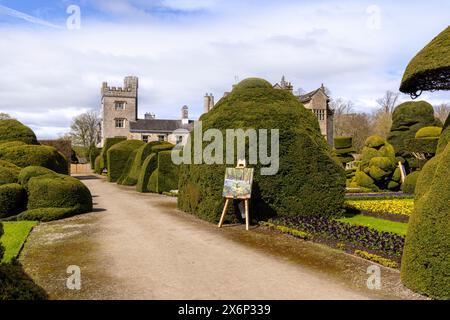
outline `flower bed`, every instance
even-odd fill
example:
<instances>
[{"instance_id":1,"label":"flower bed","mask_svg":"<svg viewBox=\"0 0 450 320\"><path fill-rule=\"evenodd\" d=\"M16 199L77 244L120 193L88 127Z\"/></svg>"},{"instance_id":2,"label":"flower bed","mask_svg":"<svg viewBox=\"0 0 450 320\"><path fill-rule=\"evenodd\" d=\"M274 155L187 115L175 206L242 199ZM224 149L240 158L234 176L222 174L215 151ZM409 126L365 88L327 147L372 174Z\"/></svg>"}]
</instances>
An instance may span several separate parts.
<instances>
[{"instance_id":1,"label":"flower bed","mask_svg":"<svg viewBox=\"0 0 450 320\"><path fill-rule=\"evenodd\" d=\"M345 204L348 209L355 210L359 211L364 214L365 212L372 213L390 214L399 215L410 216L413 211L414 207L414 199L396 199L394 200L346 200Z\"/></svg>"},{"instance_id":2,"label":"flower bed","mask_svg":"<svg viewBox=\"0 0 450 320\"><path fill-rule=\"evenodd\" d=\"M271 220L272 223L297 229L310 234L319 236L326 239L348 243L358 248L364 248L365 250L372 251L391 257L401 258L405 237L392 233L378 231L368 227L354 225L320 217L302 216L295 217L279 217Z\"/></svg>"}]
</instances>

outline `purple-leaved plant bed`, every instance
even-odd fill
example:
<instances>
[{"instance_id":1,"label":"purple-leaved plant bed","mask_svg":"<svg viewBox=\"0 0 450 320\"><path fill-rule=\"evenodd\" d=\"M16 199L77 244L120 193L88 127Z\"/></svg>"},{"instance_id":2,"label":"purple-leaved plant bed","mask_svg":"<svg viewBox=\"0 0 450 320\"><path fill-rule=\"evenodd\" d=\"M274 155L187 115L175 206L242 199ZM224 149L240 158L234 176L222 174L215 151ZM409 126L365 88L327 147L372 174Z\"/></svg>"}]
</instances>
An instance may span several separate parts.
<instances>
[{"instance_id":1,"label":"purple-leaved plant bed","mask_svg":"<svg viewBox=\"0 0 450 320\"><path fill-rule=\"evenodd\" d=\"M354 225L321 217L303 216L295 217L279 217L272 219L273 223L290 227L309 233L313 235L354 245L365 250L380 253L389 257L401 257L404 245L405 237L394 233L382 232L363 226Z\"/></svg>"}]
</instances>

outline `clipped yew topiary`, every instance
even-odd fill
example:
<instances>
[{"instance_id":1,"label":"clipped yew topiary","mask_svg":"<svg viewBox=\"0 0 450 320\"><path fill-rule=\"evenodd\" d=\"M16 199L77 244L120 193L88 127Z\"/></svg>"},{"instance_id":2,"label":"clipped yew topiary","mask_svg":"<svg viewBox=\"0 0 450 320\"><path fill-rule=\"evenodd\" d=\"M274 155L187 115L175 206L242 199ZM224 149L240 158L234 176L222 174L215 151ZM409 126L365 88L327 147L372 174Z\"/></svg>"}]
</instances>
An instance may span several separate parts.
<instances>
[{"instance_id":1,"label":"clipped yew topiary","mask_svg":"<svg viewBox=\"0 0 450 320\"><path fill-rule=\"evenodd\" d=\"M262 164L251 165L254 169L254 188L250 207L252 219L262 219L275 215L283 215L287 216L306 215L331 217L341 215L345 190L345 174L343 169L332 157L330 149L321 134L317 119L311 111L306 109L289 91L274 89L270 83L261 79L250 78L242 81L233 88L232 92L221 99L212 110L201 117L203 132L211 128L219 129L225 138L226 129L268 129L268 143L270 147L270 129L279 129L279 168L275 175L261 175ZM210 221L218 221L223 205L222 195L225 167L235 167L237 160L235 156L235 163L226 165L186 164L181 166L178 199L179 208ZM195 138L195 129L190 135L184 153L189 154L188 150ZM210 142L203 142L203 150ZM226 219L233 219L231 214ZM226 152L224 143L224 156Z\"/></svg>"},{"instance_id":2,"label":"clipped yew topiary","mask_svg":"<svg viewBox=\"0 0 450 320\"><path fill-rule=\"evenodd\" d=\"M128 159L133 151L139 148L145 144L143 141L137 140L126 140L113 145L113 146L107 150L107 161L108 181L112 182L116 182L121 176L126 166Z\"/></svg>"},{"instance_id":3,"label":"clipped yew topiary","mask_svg":"<svg viewBox=\"0 0 450 320\"><path fill-rule=\"evenodd\" d=\"M417 169L420 165L413 156L407 145L408 141L416 138L416 133L422 128L432 126L442 126L441 122L435 119L433 106L425 101L420 101L414 102L412 101L403 103L396 107L393 113L392 119L393 121L391 130L388 136L388 141L394 148L397 156L406 160L405 165L408 170L413 171Z\"/></svg>"},{"instance_id":4,"label":"clipped yew topiary","mask_svg":"<svg viewBox=\"0 0 450 320\"><path fill-rule=\"evenodd\" d=\"M138 181L142 166L146 158L153 152L158 152L162 150L168 150L173 149L174 145L168 142L162 141L152 141L142 146L133 153L128 160L129 162L126 167L122 175L118 181L119 184L130 185L136 185Z\"/></svg>"},{"instance_id":5,"label":"clipped yew topiary","mask_svg":"<svg viewBox=\"0 0 450 320\"><path fill-rule=\"evenodd\" d=\"M436 150L436 154L438 154L442 152L449 143L450 141L450 115L449 115L446 120L442 131L439 140L438 145Z\"/></svg>"},{"instance_id":6,"label":"clipped yew topiary","mask_svg":"<svg viewBox=\"0 0 450 320\"><path fill-rule=\"evenodd\" d=\"M334 152L336 156L340 163L344 166L348 163L353 161L354 159L352 155L352 153L356 153L355 149L352 146L352 137L348 137L342 136L343 137L338 137L334 138L334 144L335 148Z\"/></svg>"},{"instance_id":7,"label":"clipped yew topiary","mask_svg":"<svg viewBox=\"0 0 450 320\"><path fill-rule=\"evenodd\" d=\"M406 176L405 180L401 186L401 191L405 193L409 193L414 194L417 181L417 180L420 174L420 171L416 171L411 173Z\"/></svg>"},{"instance_id":8,"label":"clipped yew topiary","mask_svg":"<svg viewBox=\"0 0 450 320\"><path fill-rule=\"evenodd\" d=\"M22 220L31 221L36 221L47 222L61 219L68 218L80 213L77 206L69 208L57 208L53 207L51 208L40 208L28 210L24 211L17 215L7 220L10 221L24 221Z\"/></svg>"},{"instance_id":9,"label":"clipped yew topiary","mask_svg":"<svg viewBox=\"0 0 450 320\"><path fill-rule=\"evenodd\" d=\"M126 140L126 137L116 137L112 138L106 138L100 155L101 155L99 170L101 169L101 173L103 170L107 169L107 153L109 149L110 148L114 145L118 143L122 142Z\"/></svg>"},{"instance_id":10,"label":"clipped yew topiary","mask_svg":"<svg viewBox=\"0 0 450 320\"><path fill-rule=\"evenodd\" d=\"M79 180L69 176L58 174L56 176L53 174L49 174L31 178L28 182L27 190L28 192L28 209L47 208L73 208L76 214L89 212L92 211L92 197L88 188L81 182Z\"/></svg>"},{"instance_id":11,"label":"clipped yew topiary","mask_svg":"<svg viewBox=\"0 0 450 320\"><path fill-rule=\"evenodd\" d=\"M98 156L97 156L95 160L94 171L97 174L102 174L102 173L104 169L101 165L101 164L103 160L102 156L100 155Z\"/></svg>"},{"instance_id":12,"label":"clipped yew topiary","mask_svg":"<svg viewBox=\"0 0 450 320\"><path fill-rule=\"evenodd\" d=\"M30 179L34 177L36 177L44 175L52 175L57 176L57 173L47 168L39 166L30 166L23 168L20 172L18 176L18 180L21 185L26 188Z\"/></svg>"},{"instance_id":13,"label":"clipped yew topiary","mask_svg":"<svg viewBox=\"0 0 450 320\"><path fill-rule=\"evenodd\" d=\"M175 165L171 158L172 151L162 151L158 153L157 169L153 171L150 177L148 185L148 191L153 192L159 193L168 192L172 190L178 190L179 169L179 165Z\"/></svg>"},{"instance_id":14,"label":"clipped yew topiary","mask_svg":"<svg viewBox=\"0 0 450 320\"><path fill-rule=\"evenodd\" d=\"M0 159L8 161L20 167L35 166L40 166L48 168L58 173L68 174L68 163L65 157L53 147L40 145L20 145L18 146L13 146L0 150Z\"/></svg>"},{"instance_id":15,"label":"clipped yew topiary","mask_svg":"<svg viewBox=\"0 0 450 320\"><path fill-rule=\"evenodd\" d=\"M0 186L0 218L5 218L16 214L24 210L26 205L26 193L23 187L19 184L15 183L5 184Z\"/></svg>"},{"instance_id":16,"label":"clipped yew topiary","mask_svg":"<svg viewBox=\"0 0 450 320\"><path fill-rule=\"evenodd\" d=\"M1 241L0 244L0 261L1 263L4 253L4 249L5 251L4 246L3 248ZM3 225L0 221L0 240L4 232L3 229Z\"/></svg>"},{"instance_id":17,"label":"clipped yew topiary","mask_svg":"<svg viewBox=\"0 0 450 320\"><path fill-rule=\"evenodd\" d=\"M158 158L157 153L152 153L145 159L140 172L136 186L136 190L139 192L150 192L149 187L149 180L152 174L156 169L158 165Z\"/></svg>"},{"instance_id":18,"label":"clipped yew topiary","mask_svg":"<svg viewBox=\"0 0 450 320\"><path fill-rule=\"evenodd\" d=\"M15 183L18 182L18 175L21 169L21 168L7 161L1 160L0 161L0 185L11 183Z\"/></svg>"},{"instance_id":19,"label":"clipped yew topiary","mask_svg":"<svg viewBox=\"0 0 450 320\"><path fill-rule=\"evenodd\" d=\"M391 190L397 190L400 185L395 177L396 163L394 148L380 136L375 135L367 138L362 151L362 156L360 168L361 172L356 174L351 181L349 187L355 188L359 187L376 191L388 189Z\"/></svg>"},{"instance_id":20,"label":"clipped yew topiary","mask_svg":"<svg viewBox=\"0 0 450 320\"><path fill-rule=\"evenodd\" d=\"M89 159L92 171L93 170L95 170L95 161L97 157L101 154L101 149L98 148L94 146L92 146L89 150Z\"/></svg>"},{"instance_id":21,"label":"clipped yew topiary","mask_svg":"<svg viewBox=\"0 0 450 320\"><path fill-rule=\"evenodd\" d=\"M0 120L0 142L7 142L18 141L22 142L26 144L30 144L37 145L38 142L34 133L30 128L24 125L20 122L14 119L6 119L4 120Z\"/></svg>"},{"instance_id":22,"label":"clipped yew topiary","mask_svg":"<svg viewBox=\"0 0 450 320\"><path fill-rule=\"evenodd\" d=\"M450 145L447 145L444 151L426 163L417 181L416 190L416 199L413 213L410 217L401 266L401 278L404 284L415 291L437 299L450 299L450 222Z\"/></svg>"}]
</instances>

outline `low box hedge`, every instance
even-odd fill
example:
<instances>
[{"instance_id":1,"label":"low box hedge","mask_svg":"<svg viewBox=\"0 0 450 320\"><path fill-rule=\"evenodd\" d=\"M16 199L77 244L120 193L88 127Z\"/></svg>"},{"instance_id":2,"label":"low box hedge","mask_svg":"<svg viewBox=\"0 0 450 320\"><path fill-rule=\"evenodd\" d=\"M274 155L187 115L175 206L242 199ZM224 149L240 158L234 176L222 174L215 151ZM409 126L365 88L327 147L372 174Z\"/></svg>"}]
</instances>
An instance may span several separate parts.
<instances>
[{"instance_id":1,"label":"low box hedge","mask_svg":"<svg viewBox=\"0 0 450 320\"><path fill-rule=\"evenodd\" d=\"M47 222L67 218L75 215L79 213L80 209L78 207L66 208L56 208L40 208L28 210L24 211L17 215L8 219L8 221L24 221L22 220L31 221L36 221Z\"/></svg>"}]
</instances>

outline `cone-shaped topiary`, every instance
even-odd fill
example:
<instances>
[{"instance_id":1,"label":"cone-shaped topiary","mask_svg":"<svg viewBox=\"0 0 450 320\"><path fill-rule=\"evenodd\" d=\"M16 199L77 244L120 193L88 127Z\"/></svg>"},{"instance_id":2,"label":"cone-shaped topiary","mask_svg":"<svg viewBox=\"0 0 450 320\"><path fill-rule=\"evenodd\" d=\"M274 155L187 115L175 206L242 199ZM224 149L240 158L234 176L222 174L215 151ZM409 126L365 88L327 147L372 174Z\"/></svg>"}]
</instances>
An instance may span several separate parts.
<instances>
[{"instance_id":1,"label":"cone-shaped topiary","mask_svg":"<svg viewBox=\"0 0 450 320\"><path fill-rule=\"evenodd\" d=\"M112 182L116 182L120 177L124 171L126 167L128 159L133 151L136 150L145 144L143 141L137 140L126 140L113 145L113 146L108 149L107 154L107 161L108 181Z\"/></svg>"},{"instance_id":2,"label":"cone-shaped topiary","mask_svg":"<svg viewBox=\"0 0 450 320\"><path fill-rule=\"evenodd\" d=\"M401 266L401 279L406 286L416 291L438 299L450 299L450 188L450 145L447 145L444 151L427 162L418 179L416 187L416 199L413 213L410 217Z\"/></svg>"},{"instance_id":3,"label":"cone-shaped topiary","mask_svg":"<svg viewBox=\"0 0 450 320\"><path fill-rule=\"evenodd\" d=\"M345 190L345 174L343 168L332 158L330 150L320 131L317 119L311 111L306 109L289 91L274 89L271 84L261 79L251 78L242 81L233 88L232 92L221 99L212 110L201 117L203 134L208 129L218 129L225 139L227 129L268 129L268 146L271 144L271 129L279 129L279 168L275 175L261 175L262 164L248 165L254 168L254 181L250 208L252 219L262 219L275 214L293 216L297 215L334 216L341 216ZM236 166L236 155L233 164L185 164L180 169L178 204L179 208L210 221L218 221L223 205L222 194L225 168ZM190 155L188 149L192 147L195 139L202 139L195 136L195 130L191 133L184 151L184 155ZM202 150L209 146L209 142L203 142ZM222 152L226 156L226 143L224 143ZM246 153L247 163L249 163L248 151ZM232 219L232 215L228 215L226 219Z\"/></svg>"},{"instance_id":4,"label":"cone-shaped topiary","mask_svg":"<svg viewBox=\"0 0 450 320\"><path fill-rule=\"evenodd\" d=\"M20 141L26 144L32 144L37 145L38 143L35 135L33 131L28 127L24 125L18 121L14 119L6 119L4 120L0 120L0 142L5 142Z\"/></svg>"}]
</instances>

